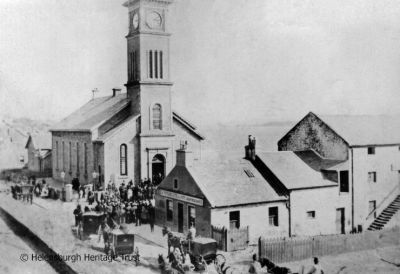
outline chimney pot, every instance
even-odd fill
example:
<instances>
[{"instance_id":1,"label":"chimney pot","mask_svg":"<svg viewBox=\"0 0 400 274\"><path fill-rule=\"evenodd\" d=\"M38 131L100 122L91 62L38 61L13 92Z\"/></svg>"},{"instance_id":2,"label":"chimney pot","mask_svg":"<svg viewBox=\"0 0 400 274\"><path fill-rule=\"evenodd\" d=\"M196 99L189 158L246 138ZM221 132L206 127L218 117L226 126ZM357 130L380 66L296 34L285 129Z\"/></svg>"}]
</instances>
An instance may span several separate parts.
<instances>
[{"instance_id":1,"label":"chimney pot","mask_svg":"<svg viewBox=\"0 0 400 274\"><path fill-rule=\"evenodd\" d=\"M113 97L117 96L117 95L121 94L121 89L119 88L114 88L112 89L113 93Z\"/></svg>"}]
</instances>

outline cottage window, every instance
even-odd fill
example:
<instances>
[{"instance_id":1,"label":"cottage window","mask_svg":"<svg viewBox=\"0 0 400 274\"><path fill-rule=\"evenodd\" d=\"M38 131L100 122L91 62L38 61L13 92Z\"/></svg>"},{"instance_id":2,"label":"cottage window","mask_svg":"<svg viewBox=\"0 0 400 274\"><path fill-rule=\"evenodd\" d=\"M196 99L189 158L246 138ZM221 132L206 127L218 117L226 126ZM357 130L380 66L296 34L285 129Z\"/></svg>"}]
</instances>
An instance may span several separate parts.
<instances>
[{"instance_id":1,"label":"cottage window","mask_svg":"<svg viewBox=\"0 0 400 274\"><path fill-rule=\"evenodd\" d=\"M377 176L376 172L368 172L368 181L369 183L374 182L378 181L377 180Z\"/></svg>"},{"instance_id":2,"label":"cottage window","mask_svg":"<svg viewBox=\"0 0 400 274\"><path fill-rule=\"evenodd\" d=\"M340 192L349 192L349 172L347 171L340 171Z\"/></svg>"},{"instance_id":3,"label":"cottage window","mask_svg":"<svg viewBox=\"0 0 400 274\"><path fill-rule=\"evenodd\" d=\"M167 217L167 221L173 221L173 202L171 200L167 200L166 203Z\"/></svg>"},{"instance_id":4,"label":"cottage window","mask_svg":"<svg viewBox=\"0 0 400 274\"><path fill-rule=\"evenodd\" d=\"M244 169L244 171L249 178L255 177L254 176L254 174L248 169Z\"/></svg>"},{"instance_id":5,"label":"cottage window","mask_svg":"<svg viewBox=\"0 0 400 274\"><path fill-rule=\"evenodd\" d=\"M278 207L270 207L269 210L269 225L272 226L279 226L278 217Z\"/></svg>"},{"instance_id":6,"label":"cottage window","mask_svg":"<svg viewBox=\"0 0 400 274\"><path fill-rule=\"evenodd\" d=\"M240 228L240 211L233 211L229 212L230 229L239 228Z\"/></svg>"},{"instance_id":7,"label":"cottage window","mask_svg":"<svg viewBox=\"0 0 400 274\"><path fill-rule=\"evenodd\" d=\"M375 147L368 147L368 154L370 155L375 154Z\"/></svg>"},{"instance_id":8,"label":"cottage window","mask_svg":"<svg viewBox=\"0 0 400 274\"><path fill-rule=\"evenodd\" d=\"M174 183L173 187L174 189L178 189L178 179L174 179Z\"/></svg>"},{"instance_id":9,"label":"cottage window","mask_svg":"<svg viewBox=\"0 0 400 274\"><path fill-rule=\"evenodd\" d=\"M120 147L120 174L123 175L127 175L127 146L126 144L122 144Z\"/></svg>"},{"instance_id":10,"label":"cottage window","mask_svg":"<svg viewBox=\"0 0 400 274\"><path fill-rule=\"evenodd\" d=\"M307 213L307 217L311 219L314 219L315 217L315 211L308 211Z\"/></svg>"},{"instance_id":11,"label":"cottage window","mask_svg":"<svg viewBox=\"0 0 400 274\"><path fill-rule=\"evenodd\" d=\"M195 226L196 224L196 212L194 207L190 206L188 206L188 226L191 227L191 225Z\"/></svg>"},{"instance_id":12,"label":"cottage window","mask_svg":"<svg viewBox=\"0 0 400 274\"><path fill-rule=\"evenodd\" d=\"M160 104L155 104L152 109L153 123L153 129L157 129L161 130L162 128L162 108Z\"/></svg>"}]
</instances>

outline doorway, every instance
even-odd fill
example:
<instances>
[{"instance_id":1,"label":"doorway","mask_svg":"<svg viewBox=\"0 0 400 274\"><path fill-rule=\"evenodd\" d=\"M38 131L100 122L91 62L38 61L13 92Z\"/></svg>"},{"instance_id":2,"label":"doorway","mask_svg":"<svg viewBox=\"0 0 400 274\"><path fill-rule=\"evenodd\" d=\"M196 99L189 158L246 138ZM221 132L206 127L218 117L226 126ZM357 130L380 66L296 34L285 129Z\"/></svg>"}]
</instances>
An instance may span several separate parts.
<instances>
[{"instance_id":1,"label":"doorway","mask_svg":"<svg viewBox=\"0 0 400 274\"><path fill-rule=\"evenodd\" d=\"M376 201L374 200L370 201L369 202L369 208L368 215L372 212L374 211L373 216L374 220L377 216L376 211L375 212L376 206Z\"/></svg>"},{"instance_id":2,"label":"doorway","mask_svg":"<svg viewBox=\"0 0 400 274\"><path fill-rule=\"evenodd\" d=\"M345 234L345 209L343 208L339 208L337 209L336 210L336 232L339 234Z\"/></svg>"},{"instance_id":3,"label":"doorway","mask_svg":"<svg viewBox=\"0 0 400 274\"><path fill-rule=\"evenodd\" d=\"M157 154L153 157L152 162L152 178L153 184L158 185L165 177L165 158L164 156L160 154Z\"/></svg>"},{"instance_id":4,"label":"doorway","mask_svg":"<svg viewBox=\"0 0 400 274\"><path fill-rule=\"evenodd\" d=\"M183 233L183 222L184 224L183 216L184 218L183 213L183 204L179 203L178 204L178 232Z\"/></svg>"}]
</instances>

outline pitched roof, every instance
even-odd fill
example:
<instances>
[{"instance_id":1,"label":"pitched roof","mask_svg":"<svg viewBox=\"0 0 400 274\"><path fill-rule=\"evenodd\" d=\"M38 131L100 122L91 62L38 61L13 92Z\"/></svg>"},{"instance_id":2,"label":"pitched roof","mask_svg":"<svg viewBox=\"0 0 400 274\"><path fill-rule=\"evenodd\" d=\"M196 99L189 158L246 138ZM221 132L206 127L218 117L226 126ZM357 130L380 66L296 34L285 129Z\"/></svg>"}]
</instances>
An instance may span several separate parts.
<instances>
[{"instance_id":1,"label":"pitched roof","mask_svg":"<svg viewBox=\"0 0 400 274\"><path fill-rule=\"evenodd\" d=\"M125 93L114 96L109 96L96 98L91 100L67 117L54 126L50 131L90 131L95 127L101 124L128 106L129 102L130 102Z\"/></svg>"},{"instance_id":2,"label":"pitched roof","mask_svg":"<svg viewBox=\"0 0 400 274\"><path fill-rule=\"evenodd\" d=\"M378 115L374 116L370 115L317 115L320 119L338 134L351 146L383 145L394 144L400 144L400 116Z\"/></svg>"},{"instance_id":3,"label":"pitched roof","mask_svg":"<svg viewBox=\"0 0 400 274\"><path fill-rule=\"evenodd\" d=\"M195 126L190 122L175 111L173 111L173 118L181 124L192 133L200 139L203 140L206 138L198 132L196 126Z\"/></svg>"},{"instance_id":4,"label":"pitched roof","mask_svg":"<svg viewBox=\"0 0 400 274\"><path fill-rule=\"evenodd\" d=\"M111 129L99 137L96 141L101 141L101 142L105 141L109 138L113 136L117 133L119 132L130 124L129 122L131 121L135 121L141 115L135 115L137 116L132 115L130 116L129 116ZM135 128L136 130L136 127Z\"/></svg>"},{"instance_id":5,"label":"pitched roof","mask_svg":"<svg viewBox=\"0 0 400 274\"><path fill-rule=\"evenodd\" d=\"M30 134L26 143L25 148L27 148L29 144L29 142L32 142L35 149L51 149L52 147L52 137L50 133L48 132L44 133L37 134L31 135Z\"/></svg>"},{"instance_id":6,"label":"pitched roof","mask_svg":"<svg viewBox=\"0 0 400 274\"><path fill-rule=\"evenodd\" d=\"M280 151L278 152L266 152L257 154L258 157L271 171L287 189L294 189L309 188L331 186L336 186L337 183L326 179L321 172L314 169L305 161L294 152L290 151Z\"/></svg>"},{"instance_id":7,"label":"pitched roof","mask_svg":"<svg viewBox=\"0 0 400 274\"><path fill-rule=\"evenodd\" d=\"M252 164L252 163L244 159L236 159L223 162L214 162L210 161L204 162L196 162L194 166L187 168L201 190L213 207L220 207L238 205L286 200L286 197L278 195Z\"/></svg>"}]
</instances>

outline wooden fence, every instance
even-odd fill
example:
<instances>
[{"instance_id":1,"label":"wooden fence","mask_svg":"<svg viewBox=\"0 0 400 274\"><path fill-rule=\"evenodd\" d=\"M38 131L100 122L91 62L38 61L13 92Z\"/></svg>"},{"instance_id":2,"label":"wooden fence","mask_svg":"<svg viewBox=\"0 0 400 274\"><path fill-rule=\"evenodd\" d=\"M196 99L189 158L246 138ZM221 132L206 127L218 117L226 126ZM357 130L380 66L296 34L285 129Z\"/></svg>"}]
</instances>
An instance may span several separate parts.
<instances>
[{"instance_id":1,"label":"wooden fence","mask_svg":"<svg viewBox=\"0 0 400 274\"><path fill-rule=\"evenodd\" d=\"M224 227L218 227L212 226L211 229L212 238L216 240L218 244L218 249L229 252L244 249L248 246L249 240L249 227L247 226L243 228L235 229L231 229L229 230Z\"/></svg>"},{"instance_id":2,"label":"wooden fence","mask_svg":"<svg viewBox=\"0 0 400 274\"><path fill-rule=\"evenodd\" d=\"M399 228L382 231L367 231L363 233L353 234L332 235L301 238L273 239L265 239L260 236L258 246L260 259L261 258L265 257L276 263L286 262L300 260L317 256L331 255L348 252L372 249L385 246L400 244L400 232Z\"/></svg>"}]
</instances>

